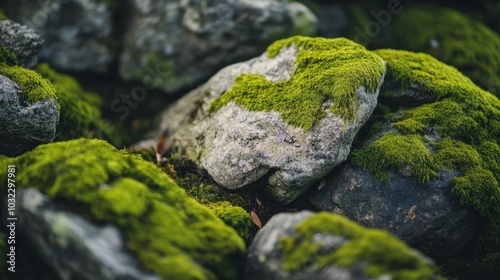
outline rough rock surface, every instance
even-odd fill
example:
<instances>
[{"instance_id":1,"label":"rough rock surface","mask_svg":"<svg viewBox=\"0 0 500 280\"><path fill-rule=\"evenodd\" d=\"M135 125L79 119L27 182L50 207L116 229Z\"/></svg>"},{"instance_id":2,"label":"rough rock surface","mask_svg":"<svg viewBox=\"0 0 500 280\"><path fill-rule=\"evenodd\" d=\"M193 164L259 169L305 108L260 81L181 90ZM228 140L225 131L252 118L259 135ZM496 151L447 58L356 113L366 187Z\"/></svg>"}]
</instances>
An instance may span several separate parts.
<instances>
[{"instance_id":1,"label":"rough rock surface","mask_svg":"<svg viewBox=\"0 0 500 280\"><path fill-rule=\"evenodd\" d=\"M133 0L131 7L131 19L124 42L124 50L121 55L119 68L121 77L127 80L135 80L162 89L168 93L195 86L226 65L256 56L264 50L266 46L277 39L295 35L315 35L317 19L303 4L290 1L263 0L259 1L239 0L161 0L151 1Z\"/></svg>"},{"instance_id":2,"label":"rough rock surface","mask_svg":"<svg viewBox=\"0 0 500 280\"><path fill-rule=\"evenodd\" d=\"M27 101L22 98L22 89L14 82L0 74L0 153L10 156L16 156L40 144L50 142L55 136L57 124L59 120L59 114L56 100L52 98L46 98L38 101L32 102Z\"/></svg>"},{"instance_id":3,"label":"rough rock surface","mask_svg":"<svg viewBox=\"0 0 500 280\"><path fill-rule=\"evenodd\" d=\"M5 12L9 17L34 29L43 37L45 42L39 58L48 62L54 67L67 71L87 71L102 72L107 70L114 56L113 49L110 45L112 38L112 14L111 1L87 0L50 0L41 2L36 0L5 0L3 4Z\"/></svg>"},{"instance_id":4,"label":"rough rock surface","mask_svg":"<svg viewBox=\"0 0 500 280\"><path fill-rule=\"evenodd\" d=\"M369 260L362 260L363 256L359 255L360 259L351 265L341 265L331 264L319 267L322 258L333 255L344 246L348 246L354 235L333 234L314 229L301 233L297 231L297 226L306 221L326 214L315 214L309 211L303 211L294 213L283 213L275 215L258 233L250 245L243 279L293 279L321 280L340 279L350 280L359 279L386 279L365 275L365 269L372 264ZM286 260L287 256L282 244L284 238L290 237L294 238L303 233L311 235L310 240L300 240L292 246L292 251L304 249L300 252L307 261L292 270L286 269ZM424 258L421 254L406 247L399 247L401 251L406 251L406 257L410 260L409 265L394 265L399 269L409 271L423 271L432 266L431 261ZM311 244L319 244L320 248L311 258L307 256L315 245L308 247L301 247L301 242L311 242ZM398 254L399 252L389 252L396 248L388 246L387 251L379 255L375 253L375 259L371 260L374 264L384 258L384 254ZM369 237L364 242L373 242L369 247L385 246L379 243ZM387 234L385 236L387 242L395 241L397 247L401 242ZM433 279L437 276L431 269L423 279ZM392 279L388 265L382 273L388 279ZM328 228L337 230L334 224L324 225L324 231ZM353 223L343 219L345 228L349 228ZM366 234L369 230L362 229L357 234ZM341 219L345 218L332 216L327 218ZM344 229L338 229L340 233ZM357 250L364 250L358 247ZM421 263L416 265L417 261Z\"/></svg>"},{"instance_id":5,"label":"rough rock surface","mask_svg":"<svg viewBox=\"0 0 500 280\"><path fill-rule=\"evenodd\" d=\"M31 69L36 65L38 57L37 56L43 44L43 39L33 30L26 26L14 22L10 20L0 20L0 46L6 47L16 55L19 65L25 68Z\"/></svg>"},{"instance_id":6,"label":"rough rock surface","mask_svg":"<svg viewBox=\"0 0 500 280\"><path fill-rule=\"evenodd\" d=\"M479 233L479 220L476 214L464 207L459 205L459 201L451 193L452 186L450 180L460 174L455 171L441 171L439 180L435 180L425 184L419 184L417 178L395 172L390 172L388 184L372 177L370 172L346 163L335 169L326 179L326 185L320 190L314 190L309 197L310 201L316 208L329 211L346 216L352 220L365 226L384 229L396 235L410 245L437 260L444 260L456 255Z\"/></svg>"},{"instance_id":7,"label":"rough rock surface","mask_svg":"<svg viewBox=\"0 0 500 280\"><path fill-rule=\"evenodd\" d=\"M163 132L169 135L167 145L174 151L194 161L212 177L220 185L231 190L236 190L258 181L264 185L269 193L276 199L282 202L291 202L305 191L308 187L346 159L349 153L351 144L356 134L375 108L378 94L378 88L372 93L363 85L354 92L359 105L355 111L354 120L346 121L343 117L335 115L328 109L332 103L327 100L323 105L325 116L307 131L284 122L279 112L250 111L232 101L214 113L209 113L210 104L216 99L231 88L237 76L249 73L262 75L271 82L284 82L291 78L296 68L295 62L299 51L293 46L288 48L283 48L275 58L271 59L266 53L254 59L227 67L214 76L209 82L187 95L163 113L160 127L151 137L156 138ZM383 74L377 82L379 87L383 80Z\"/></svg>"},{"instance_id":8,"label":"rough rock surface","mask_svg":"<svg viewBox=\"0 0 500 280\"><path fill-rule=\"evenodd\" d=\"M62 279L107 279L111 280L122 279L133 279L160 280L160 277L142 271L136 259L125 248L123 239L118 229L110 225L96 225L81 216L60 209L47 197L35 189L22 189L17 194L18 233L31 242L31 247L36 249L44 261L56 271Z\"/></svg>"}]
</instances>

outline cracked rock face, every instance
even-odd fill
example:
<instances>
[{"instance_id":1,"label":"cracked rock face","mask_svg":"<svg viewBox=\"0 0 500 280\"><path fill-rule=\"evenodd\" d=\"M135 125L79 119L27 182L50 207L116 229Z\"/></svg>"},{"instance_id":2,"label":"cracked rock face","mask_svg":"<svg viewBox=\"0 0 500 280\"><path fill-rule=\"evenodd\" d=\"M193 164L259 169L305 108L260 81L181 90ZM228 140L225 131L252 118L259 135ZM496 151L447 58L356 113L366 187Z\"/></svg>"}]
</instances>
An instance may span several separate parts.
<instances>
[{"instance_id":1,"label":"cracked rock face","mask_svg":"<svg viewBox=\"0 0 500 280\"><path fill-rule=\"evenodd\" d=\"M215 73L224 66L256 56L263 51L265 47L277 39L299 34L313 36L316 30L317 19L305 6L297 2L268 0L251 1L247 0L159 0L151 1L135 0L130 4L131 19L124 41L124 50L120 58L119 69L121 77L126 80L135 80L153 85L168 93L177 91L195 86Z\"/></svg>"},{"instance_id":2,"label":"cracked rock face","mask_svg":"<svg viewBox=\"0 0 500 280\"><path fill-rule=\"evenodd\" d=\"M0 20L0 46L6 47L16 55L19 65L25 68L32 69L37 64L38 54L43 44L43 40L38 33L36 33L33 29L10 20Z\"/></svg>"},{"instance_id":3,"label":"cracked rock face","mask_svg":"<svg viewBox=\"0 0 500 280\"><path fill-rule=\"evenodd\" d=\"M356 96L360 103L355 113L355 120L345 122L343 117L332 115L329 102L324 104L325 116L308 131L285 123L281 118L279 112L270 112L250 111L232 101L214 113L209 113L208 109L214 100L232 87L235 78L242 74L250 73L263 75L268 81L277 82L289 80L295 70L295 62L298 52L294 46L284 49L272 60L265 54L252 60L227 67L214 76L209 82L187 95L165 111L162 115L160 128L150 136L154 139L163 132L167 134L168 146L176 153L183 155L197 163L199 167L207 172L222 187L232 190L237 190L256 182L267 190L277 201L289 203L305 192L310 185L324 176L348 157L351 144L356 134L369 117L376 105L378 92L368 92L363 85L357 89ZM378 86L384 79L383 75Z\"/></svg>"},{"instance_id":4,"label":"cracked rock face","mask_svg":"<svg viewBox=\"0 0 500 280\"><path fill-rule=\"evenodd\" d=\"M5 0L4 8L6 13L9 17L34 29L44 38L44 45L39 58L48 62L56 68L67 71L79 71L102 72L107 70L115 55L111 45L112 37L112 7L109 1L89 0L49 0L45 1L29 0Z\"/></svg>"},{"instance_id":5,"label":"cracked rock face","mask_svg":"<svg viewBox=\"0 0 500 280\"><path fill-rule=\"evenodd\" d=\"M22 90L19 85L2 75L0 76L0 154L11 156L16 156L41 144L51 142L55 136L57 124L59 120L59 113L57 109L57 101L53 98L46 98L38 101L32 102L27 101L22 98Z\"/></svg>"}]
</instances>

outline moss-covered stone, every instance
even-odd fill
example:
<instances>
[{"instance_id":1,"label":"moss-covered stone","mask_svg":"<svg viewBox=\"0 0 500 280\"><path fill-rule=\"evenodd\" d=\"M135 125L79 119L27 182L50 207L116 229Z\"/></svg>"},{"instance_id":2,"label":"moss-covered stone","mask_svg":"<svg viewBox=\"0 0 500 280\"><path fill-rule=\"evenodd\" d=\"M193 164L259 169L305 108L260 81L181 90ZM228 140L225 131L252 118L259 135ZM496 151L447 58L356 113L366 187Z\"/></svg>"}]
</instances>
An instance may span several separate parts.
<instances>
[{"instance_id":1,"label":"moss-covered stone","mask_svg":"<svg viewBox=\"0 0 500 280\"><path fill-rule=\"evenodd\" d=\"M287 81L274 83L267 80L262 75L250 74L243 74L237 77L232 88L211 104L210 111L216 111L225 105L231 100L251 111L280 112L284 122L308 130L322 118L326 113L322 108L323 104L328 100L333 102L330 108L334 114L348 120L354 118L354 113L359 104L356 98L356 89L364 85L369 92L375 92L384 72L384 67L380 58L367 51L364 47L344 38L335 39L315 38L297 36L277 41L267 48L267 53L270 58L277 56L281 49L292 46L300 50L296 62L296 69L292 77Z\"/></svg>"},{"instance_id":2,"label":"moss-covered stone","mask_svg":"<svg viewBox=\"0 0 500 280\"><path fill-rule=\"evenodd\" d=\"M18 84L22 90L22 98L30 102L51 98L57 99L54 88L49 81L43 78L40 74L35 71L23 68L24 67L17 66L17 58L11 51L4 47L0 47L0 74L10 79Z\"/></svg>"},{"instance_id":3,"label":"moss-covered stone","mask_svg":"<svg viewBox=\"0 0 500 280\"><path fill-rule=\"evenodd\" d=\"M394 22L396 47L413 51L422 51L430 54L442 61L456 67L476 83L486 89L500 96L500 36L481 23L470 19L457 11L432 5L414 5L404 10L404 17L397 17Z\"/></svg>"},{"instance_id":4,"label":"moss-covered stone","mask_svg":"<svg viewBox=\"0 0 500 280\"><path fill-rule=\"evenodd\" d=\"M89 138L93 136L92 131L98 129L108 133L101 120L101 116L100 107L102 103L101 97L92 92L85 91L76 80L69 76L55 71L47 63L39 64L36 70L45 78L49 80L55 89L58 100L61 110L61 114L59 124L57 128L57 136L59 140L64 140L73 139L81 137L85 137Z\"/></svg>"},{"instance_id":5,"label":"moss-covered stone","mask_svg":"<svg viewBox=\"0 0 500 280\"><path fill-rule=\"evenodd\" d=\"M393 115L392 121L396 133L389 133L372 142L368 147L353 152L351 159L353 164L369 169L374 177L388 180L387 171L398 171L402 168L409 169L412 175L418 177L422 183L435 178L437 171L444 169L459 170L464 175L450 181L454 186L452 191L459 199L461 204L471 207L482 215L488 222L488 230L483 238L488 245L483 257L500 251L500 184L499 160L500 156L500 100L492 94L478 87L469 79L452 67L446 65L426 54L392 50L380 50L375 52L387 62L387 79L395 81L405 87L412 83L422 86L426 94L435 96L435 102L408 109L402 114ZM391 94L381 90L380 95Z\"/></svg>"},{"instance_id":6,"label":"moss-covered stone","mask_svg":"<svg viewBox=\"0 0 500 280\"><path fill-rule=\"evenodd\" d=\"M70 141L42 145L14 160L17 170L17 187L35 187L58 201L70 202L84 212L88 211L98 220L119 225L124 235L126 245L138 258L145 268L154 272L166 279L235 279L243 257L245 246L243 241L234 230L227 226L210 211L190 197L154 165L124 151L118 151L106 142L99 140L78 139ZM3 179L6 174L0 174Z\"/></svg>"},{"instance_id":7,"label":"moss-covered stone","mask_svg":"<svg viewBox=\"0 0 500 280\"><path fill-rule=\"evenodd\" d=\"M393 279L434 279L437 273L437 269L428 263L420 256L403 242L387 232L376 229L367 229L339 215L324 212L320 212L308 218L295 227L296 234L282 238L279 242L279 246L284 255L284 268L293 271L313 261L317 270L330 265L342 267L350 267L357 264L365 265L363 273L369 277L378 277L384 275L388 275ZM324 251L322 244L313 241L313 234L323 234L337 236L346 239L341 245L331 251Z\"/></svg>"}]
</instances>

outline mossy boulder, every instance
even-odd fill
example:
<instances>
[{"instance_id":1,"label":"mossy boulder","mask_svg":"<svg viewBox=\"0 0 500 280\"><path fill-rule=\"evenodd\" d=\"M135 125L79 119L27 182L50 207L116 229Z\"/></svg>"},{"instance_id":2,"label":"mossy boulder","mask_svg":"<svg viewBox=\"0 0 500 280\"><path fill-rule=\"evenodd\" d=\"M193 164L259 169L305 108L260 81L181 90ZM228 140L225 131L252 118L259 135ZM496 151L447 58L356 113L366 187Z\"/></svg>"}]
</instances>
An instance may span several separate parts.
<instances>
[{"instance_id":1,"label":"mossy boulder","mask_svg":"<svg viewBox=\"0 0 500 280\"><path fill-rule=\"evenodd\" d=\"M379 89L384 77L385 69L382 59L359 45L344 38L330 39L296 36L273 43L264 54L254 59L227 67L222 70L203 86L193 91L165 111L162 116L162 122L155 135L167 134L167 145L174 152L193 161L225 189L236 190L254 184L262 185L276 200L287 203L301 195L309 186L347 158L353 138L375 108Z\"/></svg>"},{"instance_id":2,"label":"mossy boulder","mask_svg":"<svg viewBox=\"0 0 500 280\"><path fill-rule=\"evenodd\" d=\"M123 234L126 247L136 256L143 267L166 279L235 279L239 270L245 249L244 242L233 229L226 225L209 210L192 199L167 176L154 165L124 151L119 151L104 141L80 139L55 143L40 146L34 150L9 161L16 165L17 188L34 187L48 196L60 205L74 205L73 210L82 215L90 217L96 221L109 223L118 227ZM6 174L0 174L3 179Z\"/></svg>"},{"instance_id":3,"label":"mossy boulder","mask_svg":"<svg viewBox=\"0 0 500 280\"><path fill-rule=\"evenodd\" d=\"M228 225L234 229L246 242L250 242L252 237L253 223L250 214L240 207L231 205L228 201L222 201L221 202L213 203L208 205L208 208L212 210L215 214L218 217Z\"/></svg>"},{"instance_id":4,"label":"mossy boulder","mask_svg":"<svg viewBox=\"0 0 500 280\"><path fill-rule=\"evenodd\" d=\"M49 82L36 72L17 65L17 57L5 47L0 47L0 153L11 156L18 155L43 143L47 143L53 140L55 136L56 128L59 118L59 110L55 90Z\"/></svg>"},{"instance_id":5,"label":"mossy boulder","mask_svg":"<svg viewBox=\"0 0 500 280\"><path fill-rule=\"evenodd\" d=\"M478 260L474 265L464 266L461 275L467 268L474 279L495 271L482 266L483 261L500 252L500 225L497 218L500 214L500 164L500 100L491 93L481 89L455 68L447 65L426 54L392 50L377 50L377 54L387 62L389 88L381 87L380 99L382 104L388 99L391 112L373 116L372 129L367 129L371 134L364 141L360 140L351 155L347 169L336 170L328 190L319 191L314 200L319 208L325 208L325 192L331 192L330 206L336 212L341 212L357 222L383 227L382 219L387 211L394 211L391 223L404 227L403 223L420 222L426 218L425 211L431 213L432 200L447 198L434 206L436 215L447 205L455 210L441 213L452 219L462 217L461 228L454 230L456 225L449 224L448 233L440 237L444 241L440 245L454 246L454 250L429 252L425 244L440 234L422 234L420 241L413 241L414 246L426 251L444 264L457 254ZM336 192L356 196L358 192L364 192L369 197L380 197L369 194L370 190L383 189L386 185L384 199L374 204L386 204L385 212L374 211L370 215L368 207L361 206L363 213L348 210L343 202L350 203L358 199L335 199ZM416 84L424 98L421 102L412 105L408 101L407 88ZM469 237L475 231L468 231L478 226L471 219L470 212L480 216L481 232L474 235L473 245L458 237ZM409 186L413 188L421 187L409 201L414 201L399 209L401 198ZM342 179L342 172L351 172L349 180ZM403 90L394 90L395 83ZM433 221L446 220L445 216ZM392 231L404 239L400 232ZM428 226L432 226L432 221L428 220ZM366 172L358 172L360 167ZM423 193L426 188L428 197ZM445 188L438 190L439 185Z\"/></svg>"},{"instance_id":6,"label":"mossy boulder","mask_svg":"<svg viewBox=\"0 0 500 280\"><path fill-rule=\"evenodd\" d=\"M42 277L48 279L91 279L110 280L125 279L162 280L159 276L150 271L145 271L131 252L126 248L124 238L117 226L107 223L97 223L90 218L70 211L65 207L33 188L23 188L16 191L16 233L18 241L16 245L16 276L20 279L38 279Z\"/></svg>"},{"instance_id":7,"label":"mossy boulder","mask_svg":"<svg viewBox=\"0 0 500 280\"><path fill-rule=\"evenodd\" d=\"M448 64L456 67L481 87L499 96L500 92L500 36L481 23L471 19L457 11L433 5L416 4L405 8L404 15L395 19L394 25L394 37L395 47L413 51L420 51L425 52Z\"/></svg>"},{"instance_id":8,"label":"mossy boulder","mask_svg":"<svg viewBox=\"0 0 500 280\"><path fill-rule=\"evenodd\" d=\"M317 213L304 211L295 213L279 214L273 217L260 231L250 246L244 275L244 279L354 279L378 279L378 277L393 279L441 279L436 268L430 260L418 252L412 249L392 235L382 230L364 228L342 216L325 212Z\"/></svg>"}]
</instances>

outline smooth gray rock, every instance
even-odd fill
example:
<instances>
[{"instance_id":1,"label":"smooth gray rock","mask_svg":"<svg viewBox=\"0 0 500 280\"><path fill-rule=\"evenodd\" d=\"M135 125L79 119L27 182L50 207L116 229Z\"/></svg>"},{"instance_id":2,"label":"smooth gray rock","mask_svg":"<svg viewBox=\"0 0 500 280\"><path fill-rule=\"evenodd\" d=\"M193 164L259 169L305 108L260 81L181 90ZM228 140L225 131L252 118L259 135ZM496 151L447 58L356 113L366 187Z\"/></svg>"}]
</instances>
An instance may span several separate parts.
<instances>
[{"instance_id":1,"label":"smooth gray rock","mask_svg":"<svg viewBox=\"0 0 500 280\"><path fill-rule=\"evenodd\" d=\"M33 29L10 20L0 20L0 46L6 47L16 55L19 65L25 68L33 69L37 63L38 55L43 43L43 39Z\"/></svg>"},{"instance_id":2,"label":"smooth gray rock","mask_svg":"<svg viewBox=\"0 0 500 280\"><path fill-rule=\"evenodd\" d=\"M102 72L107 71L115 55L111 42L115 40L112 36L113 25L112 18L112 1L88 0L47 0L43 1L33 0L3 0L3 8L9 17L34 29L43 37L45 42L39 58L48 62L56 68L67 71L81 71Z\"/></svg>"},{"instance_id":3,"label":"smooth gray rock","mask_svg":"<svg viewBox=\"0 0 500 280\"><path fill-rule=\"evenodd\" d=\"M225 66L258 55L271 43L277 39L299 34L311 36L315 34L317 19L303 4L286 0L181 0L154 0L148 1L134 0L129 8L130 12L130 21L124 42L124 49L120 58L119 69L121 77L126 80L134 80L142 82L150 87L157 87L168 93L177 91L195 86Z\"/></svg>"},{"instance_id":4,"label":"smooth gray rock","mask_svg":"<svg viewBox=\"0 0 500 280\"><path fill-rule=\"evenodd\" d=\"M122 236L116 227L109 225L96 225L81 216L60 209L47 197L35 189L24 189L17 192L17 231L29 241L31 246L58 275L61 280L78 279L100 279L104 280L129 279L160 280L160 277L142 271L136 259L126 250Z\"/></svg>"},{"instance_id":5,"label":"smooth gray rock","mask_svg":"<svg viewBox=\"0 0 500 280\"><path fill-rule=\"evenodd\" d=\"M351 144L356 134L371 114L377 103L378 89L374 92L367 92L363 85L356 91L359 105L355 113L355 121L344 122L343 117L333 115L329 108L331 103L325 101L324 108L326 116L308 131L285 123L278 112L266 112L250 111L232 101L214 113L209 113L208 109L214 100L232 87L236 76L248 73L260 74L270 81L277 82L289 80L294 72L298 50L293 46L283 49L275 58L270 59L266 53L254 59L227 67L219 72L204 85L193 91L173 105L165 110L161 117L161 123L156 132L150 135L150 139L156 139L162 132L168 135L167 145L172 151L184 156L193 161L223 187L232 190L237 190L256 182L264 186L269 193L280 202L288 203L300 196L313 183L324 176L347 158ZM382 75L379 86L385 77Z\"/></svg>"},{"instance_id":6,"label":"smooth gray rock","mask_svg":"<svg viewBox=\"0 0 500 280\"><path fill-rule=\"evenodd\" d=\"M57 124L59 120L59 113L57 109L57 101L52 98L48 98L34 102L28 102L22 98L22 90L19 85L2 75L0 75L0 154L11 156L16 156L35 147L40 144L51 142L55 136Z\"/></svg>"}]
</instances>

